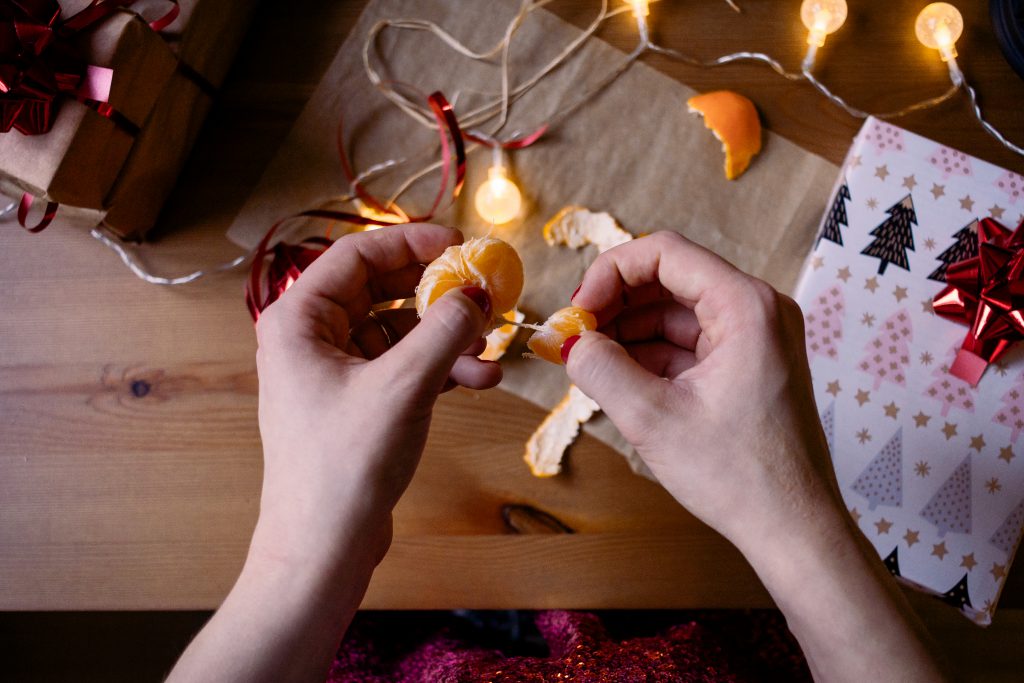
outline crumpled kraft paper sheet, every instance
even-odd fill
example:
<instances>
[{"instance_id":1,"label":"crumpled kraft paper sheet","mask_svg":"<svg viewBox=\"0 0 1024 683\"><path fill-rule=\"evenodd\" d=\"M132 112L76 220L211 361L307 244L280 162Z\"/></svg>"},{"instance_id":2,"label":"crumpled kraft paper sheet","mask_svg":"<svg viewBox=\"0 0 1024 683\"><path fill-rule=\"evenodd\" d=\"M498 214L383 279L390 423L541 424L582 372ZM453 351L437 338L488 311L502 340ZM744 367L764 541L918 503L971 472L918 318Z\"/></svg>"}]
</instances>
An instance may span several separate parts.
<instances>
[{"instance_id":1,"label":"crumpled kraft paper sheet","mask_svg":"<svg viewBox=\"0 0 1024 683\"><path fill-rule=\"evenodd\" d=\"M786 292L792 291L839 168L766 130L762 153L740 179L728 182L723 176L721 144L685 106L694 91L640 62L530 147L510 154L510 172L524 194L523 218L492 232L516 246L525 264L526 287L519 307L531 322L541 320L565 304L598 250L547 246L541 234L544 223L569 203L609 213L634 234L669 229L683 234ZM370 190L383 199L409 175L439 158L437 133L414 121L382 96L368 81L362 66L362 48L371 27L383 18L419 18L433 21L476 50L492 47L516 12L519 0L371 0L272 163L229 229L228 237L250 249L276 220L325 203L348 192L334 143L340 116L344 118L346 143L357 172L389 159L410 158L410 162L370 183ZM372 56L385 79L413 85L425 94L440 89L454 102L457 115L500 93L500 71L497 63L478 63L462 57L428 33L387 29L378 38ZM514 104L503 134L531 132L622 63L625 54L598 39L591 39L570 59ZM551 60L580 30L544 10L532 12L515 36L510 53L513 86ZM525 332L504 358L505 377L501 388L549 410L565 396L569 383L561 367L519 357ZM466 185L458 201L434 219L438 223L460 227L467 235L482 235L491 229L476 214L471 201L490 164L490 150L479 148L469 155ZM622 437L602 413L586 425L586 430L630 459L634 469L650 476ZM437 172L424 179L398 202L410 213L425 211L437 190ZM296 226L288 236L325 230L322 222ZM609 21L632 22L628 12Z\"/></svg>"}]
</instances>

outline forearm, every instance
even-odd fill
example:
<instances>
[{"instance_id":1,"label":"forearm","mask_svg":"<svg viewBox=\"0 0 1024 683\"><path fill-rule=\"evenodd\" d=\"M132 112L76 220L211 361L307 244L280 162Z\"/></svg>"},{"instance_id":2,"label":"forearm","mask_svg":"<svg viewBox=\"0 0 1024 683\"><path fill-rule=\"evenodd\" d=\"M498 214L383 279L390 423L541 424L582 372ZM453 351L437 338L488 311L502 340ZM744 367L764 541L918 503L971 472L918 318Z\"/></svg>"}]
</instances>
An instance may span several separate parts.
<instances>
[{"instance_id":1,"label":"forearm","mask_svg":"<svg viewBox=\"0 0 1024 683\"><path fill-rule=\"evenodd\" d=\"M219 609L183 654L168 681L271 681L278 682L323 680L339 643L363 597L374 567L380 558L380 530L373 524L362 523L344 544L328 553L303 559L280 554L275 542L276 534L258 524L245 565L236 583Z\"/></svg>"},{"instance_id":2,"label":"forearm","mask_svg":"<svg viewBox=\"0 0 1024 683\"><path fill-rule=\"evenodd\" d=\"M947 680L949 676L938 660L927 633L892 578L838 506L826 503L818 518L797 523L801 528L780 529L777 533L762 534L741 548L786 617L790 629L799 641L816 680L857 682L866 680L933 681Z\"/></svg>"}]
</instances>

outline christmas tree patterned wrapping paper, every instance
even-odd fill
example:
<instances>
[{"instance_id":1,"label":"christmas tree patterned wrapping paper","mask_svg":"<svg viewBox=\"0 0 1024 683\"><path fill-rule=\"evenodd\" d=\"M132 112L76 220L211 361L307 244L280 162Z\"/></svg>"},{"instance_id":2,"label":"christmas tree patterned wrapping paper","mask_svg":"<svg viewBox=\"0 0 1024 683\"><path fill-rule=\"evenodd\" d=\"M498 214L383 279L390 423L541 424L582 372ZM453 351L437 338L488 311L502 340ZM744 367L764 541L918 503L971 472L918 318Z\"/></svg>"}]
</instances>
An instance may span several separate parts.
<instances>
[{"instance_id":1,"label":"christmas tree patterned wrapping paper","mask_svg":"<svg viewBox=\"0 0 1024 683\"><path fill-rule=\"evenodd\" d=\"M876 119L868 119L856 138L836 184L830 204L795 293L805 315L808 350L817 401L840 487L850 513L892 573L911 585L941 597L981 625L990 623L1024 526L1024 360L1024 344L1018 345L987 370L976 388L948 372L968 328L935 315L931 300L944 286L947 266L978 253L978 221L989 216L1012 230L1024 219L1024 178Z\"/></svg>"}]
</instances>

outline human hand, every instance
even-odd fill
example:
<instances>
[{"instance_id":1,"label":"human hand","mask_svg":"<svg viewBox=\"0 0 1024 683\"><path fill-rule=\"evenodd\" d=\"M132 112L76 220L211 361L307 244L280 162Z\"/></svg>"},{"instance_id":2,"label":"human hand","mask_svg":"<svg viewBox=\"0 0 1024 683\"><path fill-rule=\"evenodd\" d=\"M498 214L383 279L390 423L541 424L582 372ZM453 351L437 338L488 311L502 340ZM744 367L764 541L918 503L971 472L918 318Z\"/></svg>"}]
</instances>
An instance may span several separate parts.
<instances>
[{"instance_id":1,"label":"human hand","mask_svg":"<svg viewBox=\"0 0 1024 683\"><path fill-rule=\"evenodd\" d=\"M688 509L744 550L768 538L777 539L781 529L798 531L802 523L844 525L812 392L804 342L802 316L796 304L763 282L745 274L711 252L672 232L661 232L603 252L590 267L572 303L597 314L600 333L588 332L563 346L569 378L599 404L669 492Z\"/></svg>"},{"instance_id":2,"label":"human hand","mask_svg":"<svg viewBox=\"0 0 1024 683\"><path fill-rule=\"evenodd\" d=\"M491 310L487 292L477 287L451 291L436 301L418 322L415 309L380 310L370 317L371 305L412 296L425 266L449 246L463 242L459 231L434 225L404 225L344 236L319 257L283 296L262 314L258 323L259 424L264 448L264 478L260 516L253 542L255 551L300 562L334 560L353 539L372 547L373 564L380 560L391 541L390 512L414 474L426 439L435 400L442 391L456 384L477 389L493 388L501 379L501 366L475 358L485 347L481 337Z\"/></svg>"}]
</instances>

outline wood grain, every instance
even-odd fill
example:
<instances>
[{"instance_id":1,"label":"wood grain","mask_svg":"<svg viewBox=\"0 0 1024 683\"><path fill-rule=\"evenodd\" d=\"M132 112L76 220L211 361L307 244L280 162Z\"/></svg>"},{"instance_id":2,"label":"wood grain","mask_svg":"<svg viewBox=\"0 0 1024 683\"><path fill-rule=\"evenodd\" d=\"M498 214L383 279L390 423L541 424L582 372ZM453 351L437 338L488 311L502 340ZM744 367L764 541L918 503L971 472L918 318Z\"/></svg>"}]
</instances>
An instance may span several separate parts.
<instances>
[{"instance_id":1,"label":"wood grain","mask_svg":"<svg viewBox=\"0 0 1024 683\"><path fill-rule=\"evenodd\" d=\"M242 276L234 273L181 288L157 288L138 281L85 233L55 229L31 237L4 223L0 228L0 493L0 609L174 609L215 607L239 569L257 510L261 470L251 325L241 299ZM544 413L501 392L457 392L442 398L423 464L396 513L396 543L372 583L365 606L385 608L472 607L739 607L771 604L762 587L737 551L674 503L659 487L632 475L620 457L588 437L572 448L566 475L550 480L532 479L521 459L521 447ZM140 256L156 271L175 274L231 257L238 251L222 237L227 225L273 155L364 3L297 0L263 5L152 242L139 247ZM920 2L895 0L859 6L819 56L819 75L860 107L885 110L942 91L948 82L938 59L914 41L911 26ZM763 49L796 66L805 48L793 1L740 0L745 12L736 17L723 2L663 2L651 6L656 40L706 58L737 49ZM650 56L650 64L699 89L730 87L752 96L769 127L819 155L840 162L859 124L804 86L787 83L757 65L700 70ZM962 67L978 89L990 119L1017 141L1024 141L1024 85L998 55L982 3L961 3L967 27L960 45ZM906 119L901 125L1022 173L1024 161L1003 150L975 124L961 99ZM570 537L506 535L498 511L505 502L528 503L556 515L580 533ZM966 667L982 666L973 625L926 602L920 608L938 627L939 637ZM1024 592L1022 572L1013 571L994 627L1002 641L1023 632ZM577 26L587 24L597 5L589 0L560 0L550 8ZM635 29L624 19L610 22L600 36L623 49L632 47ZM1000 666L1024 664L1024 653L979 649Z\"/></svg>"}]
</instances>

